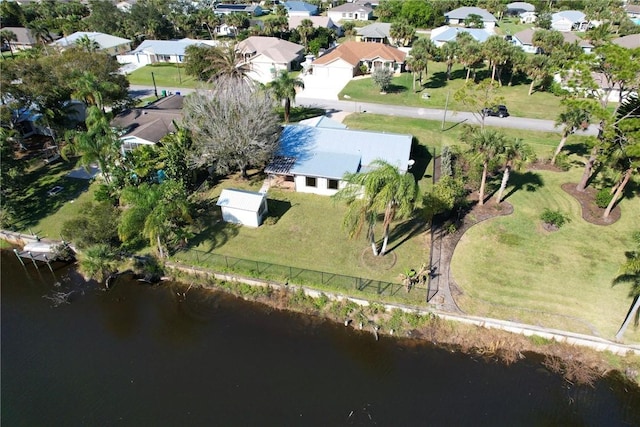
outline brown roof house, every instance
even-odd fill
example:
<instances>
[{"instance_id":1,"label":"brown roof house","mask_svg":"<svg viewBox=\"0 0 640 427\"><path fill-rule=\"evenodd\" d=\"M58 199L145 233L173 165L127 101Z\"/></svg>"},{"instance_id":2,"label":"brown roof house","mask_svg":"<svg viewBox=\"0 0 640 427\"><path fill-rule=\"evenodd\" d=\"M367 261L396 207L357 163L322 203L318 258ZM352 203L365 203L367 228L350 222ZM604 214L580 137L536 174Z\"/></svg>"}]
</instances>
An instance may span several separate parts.
<instances>
[{"instance_id":1,"label":"brown roof house","mask_svg":"<svg viewBox=\"0 0 640 427\"><path fill-rule=\"evenodd\" d=\"M304 59L304 46L300 45L273 37L252 36L237 44L236 51L242 55L249 66L248 76L257 81L265 84L274 80L277 76L280 70L285 70L290 71Z\"/></svg>"},{"instance_id":2,"label":"brown roof house","mask_svg":"<svg viewBox=\"0 0 640 427\"><path fill-rule=\"evenodd\" d=\"M13 51L29 49L37 45L39 41L33 36L30 30L24 27L3 27L0 29L10 31L16 35L16 40L12 40L8 43L10 47ZM60 37L57 35L49 33L49 37L52 41L57 39Z\"/></svg>"},{"instance_id":3,"label":"brown roof house","mask_svg":"<svg viewBox=\"0 0 640 427\"><path fill-rule=\"evenodd\" d=\"M379 67L390 67L394 72L398 73L403 71L406 55L403 51L391 46L379 43L367 43L363 42L347 41L316 59L312 64L312 73L316 76L323 77L329 79L349 79L358 74L362 65L369 71Z\"/></svg>"},{"instance_id":4,"label":"brown roof house","mask_svg":"<svg viewBox=\"0 0 640 427\"><path fill-rule=\"evenodd\" d=\"M175 94L161 99L143 108L134 108L121 113L112 120L111 125L117 128L121 129L120 138L122 142L121 149L123 153L134 149L142 145L155 145L165 136L170 133L175 131L174 121L180 121L182 117L183 96Z\"/></svg>"}]
</instances>

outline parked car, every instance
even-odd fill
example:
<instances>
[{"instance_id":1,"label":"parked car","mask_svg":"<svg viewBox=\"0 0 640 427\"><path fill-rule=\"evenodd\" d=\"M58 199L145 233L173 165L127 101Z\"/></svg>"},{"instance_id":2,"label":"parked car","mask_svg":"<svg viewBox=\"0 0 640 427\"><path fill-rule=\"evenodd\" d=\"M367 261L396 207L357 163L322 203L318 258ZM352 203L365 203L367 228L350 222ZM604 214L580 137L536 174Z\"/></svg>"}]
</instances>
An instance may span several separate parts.
<instances>
[{"instance_id":1,"label":"parked car","mask_svg":"<svg viewBox=\"0 0 640 427\"><path fill-rule=\"evenodd\" d=\"M508 108L504 105L498 105L491 108L484 108L481 113L485 116L496 116L501 118L509 116Z\"/></svg>"}]
</instances>

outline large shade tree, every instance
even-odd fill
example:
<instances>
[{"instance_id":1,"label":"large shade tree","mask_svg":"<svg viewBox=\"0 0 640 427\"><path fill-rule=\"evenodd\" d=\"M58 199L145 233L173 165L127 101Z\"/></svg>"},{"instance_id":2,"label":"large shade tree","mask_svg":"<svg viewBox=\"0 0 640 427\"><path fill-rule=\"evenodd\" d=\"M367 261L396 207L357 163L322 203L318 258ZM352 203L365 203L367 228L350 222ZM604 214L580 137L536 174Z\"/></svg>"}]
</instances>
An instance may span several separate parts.
<instances>
[{"instance_id":1,"label":"large shade tree","mask_svg":"<svg viewBox=\"0 0 640 427\"><path fill-rule=\"evenodd\" d=\"M192 161L199 166L213 167L220 173L225 174L239 170L244 178L248 178L247 169L251 166L261 166L269 160L277 148L281 129L278 117L274 110L274 102L269 93L254 85L248 84L231 77L220 77L211 91L197 91L185 99L184 108L183 126L192 131L194 140L194 150L191 154Z\"/></svg>"},{"instance_id":2,"label":"large shade tree","mask_svg":"<svg viewBox=\"0 0 640 427\"><path fill-rule=\"evenodd\" d=\"M348 184L333 196L337 199L346 201L348 210L343 223L351 236L357 236L362 229L366 227L374 256L385 255L387 248L391 223L396 219L409 217L414 211L418 197L418 187L412 174L400 172L397 167L382 160L377 160L371 163L371 171L363 173L346 173L344 179ZM379 252L374 235L374 230L379 214L383 214L383 243Z\"/></svg>"}]
</instances>

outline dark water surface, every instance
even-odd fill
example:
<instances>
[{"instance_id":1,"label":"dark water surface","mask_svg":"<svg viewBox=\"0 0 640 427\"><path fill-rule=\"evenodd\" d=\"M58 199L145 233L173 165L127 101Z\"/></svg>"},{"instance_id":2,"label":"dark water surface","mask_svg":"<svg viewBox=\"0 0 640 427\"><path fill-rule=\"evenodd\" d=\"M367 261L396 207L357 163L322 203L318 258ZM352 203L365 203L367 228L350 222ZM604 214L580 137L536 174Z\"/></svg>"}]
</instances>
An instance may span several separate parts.
<instances>
[{"instance_id":1,"label":"dark water surface","mask_svg":"<svg viewBox=\"0 0 640 427\"><path fill-rule=\"evenodd\" d=\"M398 341L383 337L377 343L372 335L321 320L273 310L219 293L191 288L183 302L176 294L183 286L171 283L152 287L127 279L119 280L110 292L82 282L72 270L57 269L55 279L46 267L38 271L29 265L26 273L12 253L3 253L1 263L2 355L2 426L84 425L91 426L131 425L136 426L214 426L368 425L391 426L488 425L492 426L589 425L599 426L640 425L640 392L609 379L598 382L594 388L571 386L530 358L509 367L407 340ZM76 290L71 304L55 307L43 295L52 295L54 281L61 282L60 291Z\"/></svg>"}]
</instances>

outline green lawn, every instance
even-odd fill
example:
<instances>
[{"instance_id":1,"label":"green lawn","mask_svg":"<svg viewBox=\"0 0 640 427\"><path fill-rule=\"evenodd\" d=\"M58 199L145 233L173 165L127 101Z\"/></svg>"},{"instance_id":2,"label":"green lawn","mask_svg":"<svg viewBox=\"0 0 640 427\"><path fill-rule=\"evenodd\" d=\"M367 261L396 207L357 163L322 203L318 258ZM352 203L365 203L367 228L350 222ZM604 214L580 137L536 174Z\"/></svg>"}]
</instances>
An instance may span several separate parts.
<instances>
[{"instance_id":1,"label":"green lawn","mask_svg":"<svg viewBox=\"0 0 640 427\"><path fill-rule=\"evenodd\" d=\"M137 69L127 76L131 85L137 85L153 86L153 78L155 78L156 86L160 95L162 89L175 88L194 88L202 86L203 83L186 74L183 65L179 67L175 64L153 64Z\"/></svg>"},{"instance_id":2,"label":"green lawn","mask_svg":"<svg viewBox=\"0 0 640 427\"><path fill-rule=\"evenodd\" d=\"M519 17L507 17L498 22L498 24L496 27L496 33L506 35L508 34L511 35L515 34L525 29L532 27L532 24L521 24Z\"/></svg>"},{"instance_id":3,"label":"green lawn","mask_svg":"<svg viewBox=\"0 0 640 427\"><path fill-rule=\"evenodd\" d=\"M464 293L458 301L462 309L469 314L495 317L601 336L612 339L623 320L631 301L627 295L630 290L626 286L611 287L611 281L624 259L624 253L632 247L630 232L639 229L640 203L637 196L621 201L622 219L612 225L604 226L593 225L583 220L578 202L560 188L562 183L579 181L582 170L575 168L565 173L542 171L520 176L525 189L517 191L507 199L515 208L514 215L494 219L477 225L467 232L456 249L451 269L453 276ZM540 215L545 208L563 211L572 221L556 232L547 232L541 226ZM627 341L640 342L640 329L630 328L625 337ZM539 179L541 186L527 188L527 181L533 185Z\"/></svg>"},{"instance_id":4,"label":"green lawn","mask_svg":"<svg viewBox=\"0 0 640 427\"><path fill-rule=\"evenodd\" d=\"M453 93L465 84L466 73L460 65L454 66L451 80L446 81L446 65L431 61L429 65L428 74L424 80L423 90L414 93L412 87L412 73L404 73L394 78L391 88L386 95L382 95L369 77L350 81L339 95L340 100L347 94L353 101L382 103L386 104L428 108L444 108L448 94L449 96L448 109L454 111L469 111L466 107L453 99ZM503 87L499 89L499 94L505 98L505 103L513 116L555 120L562 110L559 97L547 92L535 92L529 97L529 81L525 80L515 83L509 88L506 79ZM479 79L489 77L489 71L485 68L478 71ZM423 92L429 93L430 99L422 99ZM416 81L416 89L419 90L420 83Z\"/></svg>"}]
</instances>

